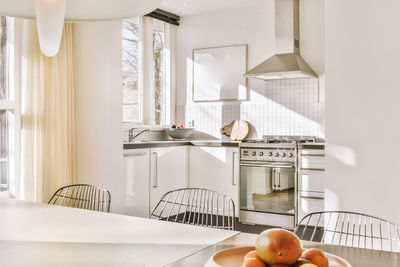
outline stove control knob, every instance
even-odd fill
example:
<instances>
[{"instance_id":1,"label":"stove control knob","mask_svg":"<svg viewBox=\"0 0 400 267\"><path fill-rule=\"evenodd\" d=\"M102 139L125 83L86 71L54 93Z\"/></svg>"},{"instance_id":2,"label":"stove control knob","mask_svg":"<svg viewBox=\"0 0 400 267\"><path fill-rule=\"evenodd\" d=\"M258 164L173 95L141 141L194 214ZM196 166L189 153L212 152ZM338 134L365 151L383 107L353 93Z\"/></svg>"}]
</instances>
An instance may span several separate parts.
<instances>
[{"instance_id":1,"label":"stove control knob","mask_svg":"<svg viewBox=\"0 0 400 267\"><path fill-rule=\"evenodd\" d=\"M277 153L276 152L275 157L279 157L279 153Z\"/></svg>"},{"instance_id":2,"label":"stove control knob","mask_svg":"<svg viewBox=\"0 0 400 267\"><path fill-rule=\"evenodd\" d=\"M259 152L259 156L263 157L262 156L265 154L263 152Z\"/></svg>"},{"instance_id":3,"label":"stove control knob","mask_svg":"<svg viewBox=\"0 0 400 267\"><path fill-rule=\"evenodd\" d=\"M289 157L293 157L293 153L289 153L288 155Z\"/></svg>"},{"instance_id":4,"label":"stove control knob","mask_svg":"<svg viewBox=\"0 0 400 267\"><path fill-rule=\"evenodd\" d=\"M256 156L257 154L258 153L254 152L253 151L252 156Z\"/></svg>"},{"instance_id":5,"label":"stove control knob","mask_svg":"<svg viewBox=\"0 0 400 267\"><path fill-rule=\"evenodd\" d=\"M282 153L282 157L286 157L286 153Z\"/></svg>"},{"instance_id":6,"label":"stove control knob","mask_svg":"<svg viewBox=\"0 0 400 267\"><path fill-rule=\"evenodd\" d=\"M272 157L273 155L272 151L271 153L270 151L268 154L269 157Z\"/></svg>"}]
</instances>

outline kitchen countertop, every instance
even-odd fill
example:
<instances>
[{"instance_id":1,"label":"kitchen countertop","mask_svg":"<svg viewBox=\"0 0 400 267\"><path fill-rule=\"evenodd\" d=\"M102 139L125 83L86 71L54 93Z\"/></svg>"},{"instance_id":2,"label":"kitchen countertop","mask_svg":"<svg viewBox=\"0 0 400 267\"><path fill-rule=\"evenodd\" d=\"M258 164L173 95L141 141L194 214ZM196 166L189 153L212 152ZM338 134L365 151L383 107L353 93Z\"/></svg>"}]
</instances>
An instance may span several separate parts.
<instances>
[{"instance_id":1,"label":"kitchen countertop","mask_svg":"<svg viewBox=\"0 0 400 267\"><path fill-rule=\"evenodd\" d=\"M147 141L140 141L129 143L123 143L123 150L134 149L144 148L161 147L186 146L196 146L219 147L238 147L243 142L239 141L219 140L168 140L162 141L154 140L154 141L151 140ZM305 143L303 144L298 144L299 149L325 149L325 143Z\"/></svg>"},{"instance_id":2,"label":"kitchen countertop","mask_svg":"<svg viewBox=\"0 0 400 267\"><path fill-rule=\"evenodd\" d=\"M123 143L123 150L132 149L144 148L161 147L184 146L196 146L219 147L238 147L241 142L240 141L218 140L169 140L165 141L141 141L129 143Z\"/></svg>"},{"instance_id":3,"label":"kitchen countertop","mask_svg":"<svg viewBox=\"0 0 400 267\"><path fill-rule=\"evenodd\" d=\"M151 267L167 265L238 234L238 232L222 230L135 217L91 211L8 199L0 199L0 266L28 266L32 267L63 266L136 266Z\"/></svg>"}]
</instances>

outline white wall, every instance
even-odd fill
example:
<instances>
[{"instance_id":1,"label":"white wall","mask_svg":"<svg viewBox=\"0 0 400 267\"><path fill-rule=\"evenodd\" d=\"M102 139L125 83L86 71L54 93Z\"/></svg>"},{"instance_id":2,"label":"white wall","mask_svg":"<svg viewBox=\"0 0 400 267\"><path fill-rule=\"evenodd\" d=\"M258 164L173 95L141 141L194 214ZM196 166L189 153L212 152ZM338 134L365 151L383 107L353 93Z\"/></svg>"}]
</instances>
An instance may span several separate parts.
<instances>
[{"instance_id":1,"label":"white wall","mask_svg":"<svg viewBox=\"0 0 400 267\"><path fill-rule=\"evenodd\" d=\"M326 1L326 78L327 84L326 95L326 139L328 143L326 205L327 209L341 209L359 211L387 218L400 224L400 193L400 174L399 170L400 162L400 127L399 120L400 108L399 101L400 97L399 74L400 50L399 17L400 2L395 0L376 1L354 0Z\"/></svg>"},{"instance_id":2,"label":"white wall","mask_svg":"<svg viewBox=\"0 0 400 267\"><path fill-rule=\"evenodd\" d=\"M192 102L192 72L191 68L192 50L198 48L237 44L248 44L248 63L249 69L254 67L266 59L280 49L275 47L275 0L266 0L263 5L254 8L236 9L183 17L180 25L177 29L177 123L182 123L194 120L196 129L203 131L216 137L220 137L219 128L235 119L241 118L249 121L254 126L250 138L260 138L263 134L302 135L313 135L324 136L324 117L323 86L318 87L313 80L297 80L292 83L264 82L259 80L249 79L250 101L239 102L197 103ZM324 76L324 5L322 0L302 0L300 7L301 39L302 55L319 75Z\"/></svg>"},{"instance_id":3,"label":"white wall","mask_svg":"<svg viewBox=\"0 0 400 267\"><path fill-rule=\"evenodd\" d=\"M74 41L77 96L76 94L77 146L77 172L78 182L98 185L110 189L112 197L112 212L120 213L121 202L125 185L123 167L122 135L121 80L121 22L92 22L90 23L80 23L74 25Z\"/></svg>"},{"instance_id":4,"label":"white wall","mask_svg":"<svg viewBox=\"0 0 400 267\"><path fill-rule=\"evenodd\" d=\"M192 50L196 48L202 48L226 45L241 44L248 44L248 65L251 67L257 65L274 53L274 1L267 0L264 6L253 8L235 9L200 15L182 17L181 24L177 29L177 82L178 93L177 98L178 105L190 104L192 97L192 82L191 72L191 68ZM255 92L263 90L263 81L251 80L248 87L252 89L251 98L256 98Z\"/></svg>"}]
</instances>

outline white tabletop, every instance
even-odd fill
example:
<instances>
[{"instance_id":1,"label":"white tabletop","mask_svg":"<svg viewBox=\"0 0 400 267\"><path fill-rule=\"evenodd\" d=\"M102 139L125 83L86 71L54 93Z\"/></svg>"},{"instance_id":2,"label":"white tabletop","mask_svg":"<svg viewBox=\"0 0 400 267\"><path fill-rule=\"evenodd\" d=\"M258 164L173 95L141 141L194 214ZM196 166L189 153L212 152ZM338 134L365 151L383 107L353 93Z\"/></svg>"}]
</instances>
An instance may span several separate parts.
<instances>
[{"instance_id":1,"label":"white tabletop","mask_svg":"<svg viewBox=\"0 0 400 267\"><path fill-rule=\"evenodd\" d=\"M238 232L228 231L175 223L165 222L135 217L103 213L77 209L5 199L0 199L0 266L132 266L164 266L237 234Z\"/></svg>"}]
</instances>

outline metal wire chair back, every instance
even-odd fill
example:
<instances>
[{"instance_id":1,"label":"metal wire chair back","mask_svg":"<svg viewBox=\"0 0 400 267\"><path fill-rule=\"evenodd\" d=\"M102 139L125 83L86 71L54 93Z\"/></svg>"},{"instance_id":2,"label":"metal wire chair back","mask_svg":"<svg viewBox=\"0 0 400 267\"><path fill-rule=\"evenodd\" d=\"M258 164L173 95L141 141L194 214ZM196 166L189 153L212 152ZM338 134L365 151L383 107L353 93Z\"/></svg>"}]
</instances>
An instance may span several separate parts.
<instances>
[{"instance_id":1,"label":"metal wire chair back","mask_svg":"<svg viewBox=\"0 0 400 267\"><path fill-rule=\"evenodd\" d=\"M301 240L344 246L396 252L400 252L400 226L386 220L376 217L360 213L344 211L325 211L311 213L305 216L296 227L295 232Z\"/></svg>"},{"instance_id":2,"label":"metal wire chair back","mask_svg":"<svg viewBox=\"0 0 400 267\"><path fill-rule=\"evenodd\" d=\"M200 188L185 188L183 189L174 190L164 194L154 209L149 217L150 219L154 218L155 219L175 222L179 223L196 225L221 229L231 230L235 230L235 205L232 199L225 195L211 190Z\"/></svg>"},{"instance_id":3,"label":"metal wire chair back","mask_svg":"<svg viewBox=\"0 0 400 267\"><path fill-rule=\"evenodd\" d=\"M97 186L85 184L75 184L62 187L56 191L48 202L50 204L71 207L90 210L105 212L109 213L110 209L111 199L111 195L109 191L103 188Z\"/></svg>"}]
</instances>

